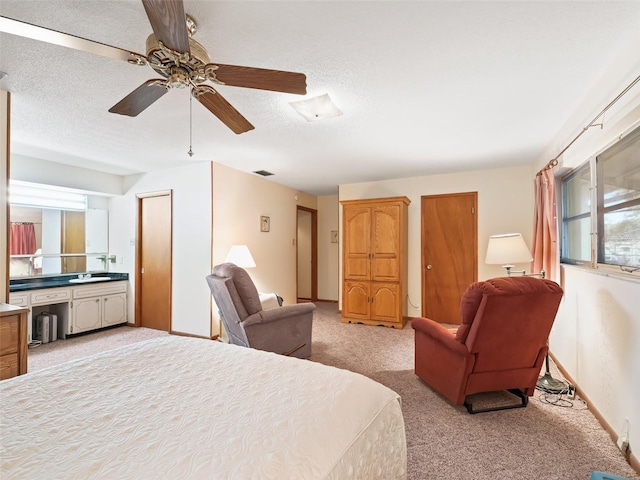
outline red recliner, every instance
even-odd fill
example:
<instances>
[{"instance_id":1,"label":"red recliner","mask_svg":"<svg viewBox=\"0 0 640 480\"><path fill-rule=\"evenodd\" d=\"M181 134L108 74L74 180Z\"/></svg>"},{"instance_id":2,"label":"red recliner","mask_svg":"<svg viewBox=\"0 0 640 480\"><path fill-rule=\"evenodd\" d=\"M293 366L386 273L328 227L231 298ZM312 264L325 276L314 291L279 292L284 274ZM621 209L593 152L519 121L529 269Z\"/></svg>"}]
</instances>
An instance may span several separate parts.
<instances>
[{"instance_id":1,"label":"red recliner","mask_svg":"<svg viewBox=\"0 0 640 480\"><path fill-rule=\"evenodd\" d=\"M467 288L460 305L461 324L455 333L434 321L426 318L413 318L411 324L415 331L415 372L425 383L457 405L462 405L467 395L491 391L508 390L522 398L522 407L527 405L528 396L532 396L548 349L547 342L563 293L561 287L553 281L525 276L496 278L474 283ZM467 409L473 414L472 407L467 404Z\"/></svg>"}]
</instances>

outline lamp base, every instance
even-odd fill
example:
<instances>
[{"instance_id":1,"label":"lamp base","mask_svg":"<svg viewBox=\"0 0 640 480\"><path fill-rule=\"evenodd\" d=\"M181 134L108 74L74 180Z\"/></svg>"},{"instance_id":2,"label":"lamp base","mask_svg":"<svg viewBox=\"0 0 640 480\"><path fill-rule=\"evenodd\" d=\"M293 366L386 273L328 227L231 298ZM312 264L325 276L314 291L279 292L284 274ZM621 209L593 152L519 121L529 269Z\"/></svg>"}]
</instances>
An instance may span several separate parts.
<instances>
[{"instance_id":1,"label":"lamp base","mask_svg":"<svg viewBox=\"0 0 640 480\"><path fill-rule=\"evenodd\" d=\"M548 372L541 376L540 376L538 380L536 385L538 389L542 390L548 393L558 394L568 389L567 385L563 381L555 379Z\"/></svg>"}]
</instances>

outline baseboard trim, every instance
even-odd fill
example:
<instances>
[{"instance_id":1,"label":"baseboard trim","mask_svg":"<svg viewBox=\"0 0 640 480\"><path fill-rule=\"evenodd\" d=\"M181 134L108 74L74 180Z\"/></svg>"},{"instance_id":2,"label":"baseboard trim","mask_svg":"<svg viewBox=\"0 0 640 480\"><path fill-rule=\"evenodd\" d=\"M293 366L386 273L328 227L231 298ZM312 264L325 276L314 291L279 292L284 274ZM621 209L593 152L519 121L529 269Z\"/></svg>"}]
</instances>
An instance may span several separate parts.
<instances>
[{"instance_id":1,"label":"baseboard trim","mask_svg":"<svg viewBox=\"0 0 640 480\"><path fill-rule=\"evenodd\" d=\"M593 406L591 402L581 389L580 387L559 362L552 352L549 351L549 355L553 360L558 369L565 379L575 386L576 392L586 403L587 407L609 435L617 449L618 436L614 429L610 426L599 411ZM632 452L630 447L624 454L627 461L636 473L640 474L640 461Z\"/></svg>"},{"instance_id":2,"label":"baseboard trim","mask_svg":"<svg viewBox=\"0 0 640 480\"><path fill-rule=\"evenodd\" d=\"M208 336L204 336L192 334L189 333L172 330L171 331L170 329L169 334L179 336L195 338L206 339L210 340L215 338L213 338Z\"/></svg>"}]
</instances>

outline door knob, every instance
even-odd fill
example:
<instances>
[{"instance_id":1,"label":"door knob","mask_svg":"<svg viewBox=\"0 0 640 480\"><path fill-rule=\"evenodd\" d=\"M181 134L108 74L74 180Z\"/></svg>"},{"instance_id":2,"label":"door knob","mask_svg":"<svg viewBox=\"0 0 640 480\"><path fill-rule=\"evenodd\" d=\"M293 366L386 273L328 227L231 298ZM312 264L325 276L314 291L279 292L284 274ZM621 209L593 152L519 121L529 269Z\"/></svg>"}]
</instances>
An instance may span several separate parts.
<instances>
[{"instance_id":1,"label":"door knob","mask_svg":"<svg viewBox=\"0 0 640 480\"><path fill-rule=\"evenodd\" d=\"M432 268L432 265L430 264L425 267L429 270L433 269Z\"/></svg>"}]
</instances>

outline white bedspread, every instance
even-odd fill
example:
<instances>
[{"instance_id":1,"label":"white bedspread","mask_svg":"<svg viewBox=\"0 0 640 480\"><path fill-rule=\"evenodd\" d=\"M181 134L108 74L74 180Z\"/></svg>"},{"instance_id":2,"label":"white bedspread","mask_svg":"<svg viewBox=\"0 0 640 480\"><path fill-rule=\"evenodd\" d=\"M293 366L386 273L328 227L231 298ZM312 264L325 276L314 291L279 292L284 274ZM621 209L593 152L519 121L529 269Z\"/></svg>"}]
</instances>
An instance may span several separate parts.
<instances>
[{"instance_id":1,"label":"white bedspread","mask_svg":"<svg viewBox=\"0 0 640 480\"><path fill-rule=\"evenodd\" d=\"M206 340L170 336L133 345L0 382L0 470L2 478L55 479L129 478L180 479L220 478L227 479L406 478L406 443L399 397L395 392L361 375L307 361Z\"/></svg>"}]
</instances>

